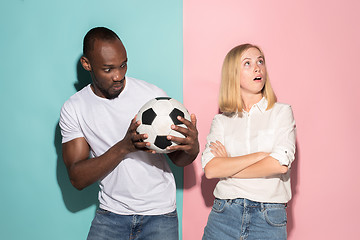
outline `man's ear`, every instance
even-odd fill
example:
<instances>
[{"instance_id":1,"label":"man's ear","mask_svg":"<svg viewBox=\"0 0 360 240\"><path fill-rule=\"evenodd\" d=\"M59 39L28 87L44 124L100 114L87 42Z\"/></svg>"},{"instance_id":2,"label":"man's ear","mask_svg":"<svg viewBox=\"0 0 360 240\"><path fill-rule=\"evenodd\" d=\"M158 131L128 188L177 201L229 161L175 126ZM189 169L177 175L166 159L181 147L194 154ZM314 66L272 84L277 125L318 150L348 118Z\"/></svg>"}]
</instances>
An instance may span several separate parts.
<instances>
[{"instance_id":1,"label":"man's ear","mask_svg":"<svg viewBox=\"0 0 360 240\"><path fill-rule=\"evenodd\" d=\"M80 61L84 69L88 71L91 71L91 65L89 59L84 56L83 55L80 59Z\"/></svg>"}]
</instances>

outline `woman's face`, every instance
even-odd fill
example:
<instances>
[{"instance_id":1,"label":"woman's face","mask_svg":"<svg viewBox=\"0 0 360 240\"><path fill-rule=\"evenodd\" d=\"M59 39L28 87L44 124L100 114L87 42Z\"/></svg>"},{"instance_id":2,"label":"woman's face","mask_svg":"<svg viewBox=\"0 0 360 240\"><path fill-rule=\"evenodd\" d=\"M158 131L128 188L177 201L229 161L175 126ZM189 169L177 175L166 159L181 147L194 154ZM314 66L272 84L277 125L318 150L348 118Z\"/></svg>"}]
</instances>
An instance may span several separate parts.
<instances>
[{"instance_id":1,"label":"woman's face","mask_svg":"<svg viewBox=\"0 0 360 240\"><path fill-rule=\"evenodd\" d=\"M247 95L250 94L260 94L265 84L266 78L266 68L263 55L257 48L250 48L244 52L241 57L240 76L240 86L242 93Z\"/></svg>"}]
</instances>

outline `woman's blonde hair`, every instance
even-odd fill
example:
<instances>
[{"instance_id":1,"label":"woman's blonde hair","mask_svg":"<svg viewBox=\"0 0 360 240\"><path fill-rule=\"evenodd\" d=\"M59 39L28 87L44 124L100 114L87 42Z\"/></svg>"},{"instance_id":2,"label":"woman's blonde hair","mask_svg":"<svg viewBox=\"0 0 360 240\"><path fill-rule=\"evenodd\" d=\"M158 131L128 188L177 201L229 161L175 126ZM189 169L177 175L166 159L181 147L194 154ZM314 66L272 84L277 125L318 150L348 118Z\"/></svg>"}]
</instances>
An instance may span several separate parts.
<instances>
[{"instance_id":1,"label":"woman's blonde hair","mask_svg":"<svg viewBox=\"0 0 360 240\"><path fill-rule=\"evenodd\" d=\"M243 103L241 95L240 84L240 75L241 57L245 51L251 48L255 48L259 50L263 57L265 63L265 58L263 52L258 46L250 44L243 44L233 48L226 56L223 63L222 70L220 90L219 97L219 105L220 111L227 115L232 115L236 114L241 115L243 108ZM276 96L271 86L267 72L265 78L265 84L262 90L262 95L267 99L268 103L267 109L271 109L277 100Z\"/></svg>"}]
</instances>

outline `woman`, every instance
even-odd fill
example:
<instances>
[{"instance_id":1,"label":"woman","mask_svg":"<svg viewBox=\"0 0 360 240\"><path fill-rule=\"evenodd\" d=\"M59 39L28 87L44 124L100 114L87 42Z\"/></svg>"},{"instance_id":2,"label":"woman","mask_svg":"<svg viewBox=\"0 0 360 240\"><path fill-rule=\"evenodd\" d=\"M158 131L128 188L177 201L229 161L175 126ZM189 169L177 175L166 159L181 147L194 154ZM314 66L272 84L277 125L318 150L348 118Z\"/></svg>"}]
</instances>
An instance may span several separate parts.
<instances>
[{"instance_id":1,"label":"woman","mask_svg":"<svg viewBox=\"0 0 360 240\"><path fill-rule=\"evenodd\" d=\"M230 239L274 239L279 240L287 238L286 225L287 221L286 212L286 204L291 199L290 168L294 159L295 149L295 123L290 105L278 103L269 81L266 68L264 55L258 46L248 44L243 44L232 49L227 55L223 64L219 100L219 108L222 113L215 116L212 123L205 150L202 156L202 166L207 178L221 178L214 191L215 201L204 231L203 239L225 240Z\"/></svg>"}]
</instances>

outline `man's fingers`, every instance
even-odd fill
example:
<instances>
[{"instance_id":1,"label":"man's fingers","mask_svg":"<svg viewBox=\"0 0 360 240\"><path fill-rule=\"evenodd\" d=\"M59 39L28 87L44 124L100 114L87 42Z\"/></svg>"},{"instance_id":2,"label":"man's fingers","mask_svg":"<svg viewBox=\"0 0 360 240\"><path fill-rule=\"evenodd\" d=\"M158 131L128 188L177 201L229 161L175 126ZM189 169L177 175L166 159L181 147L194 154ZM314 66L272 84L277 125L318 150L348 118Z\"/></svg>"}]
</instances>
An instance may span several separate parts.
<instances>
[{"instance_id":1,"label":"man's fingers","mask_svg":"<svg viewBox=\"0 0 360 240\"><path fill-rule=\"evenodd\" d=\"M191 120L191 122L196 128L197 123L197 119L195 114L191 114L190 116Z\"/></svg>"},{"instance_id":2,"label":"man's fingers","mask_svg":"<svg viewBox=\"0 0 360 240\"><path fill-rule=\"evenodd\" d=\"M142 134L134 133L132 136L132 141L134 142L143 141L147 139L148 137L148 135L146 134Z\"/></svg>"}]
</instances>

